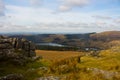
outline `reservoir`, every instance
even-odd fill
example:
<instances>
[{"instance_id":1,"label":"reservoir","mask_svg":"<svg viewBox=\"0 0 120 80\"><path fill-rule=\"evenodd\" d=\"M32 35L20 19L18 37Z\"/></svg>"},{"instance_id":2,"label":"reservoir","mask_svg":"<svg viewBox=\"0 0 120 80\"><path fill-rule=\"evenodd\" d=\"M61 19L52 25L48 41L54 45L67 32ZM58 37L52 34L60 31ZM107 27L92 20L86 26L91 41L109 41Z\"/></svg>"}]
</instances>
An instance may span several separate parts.
<instances>
[{"instance_id":1,"label":"reservoir","mask_svg":"<svg viewBox=\"0 0 120 80\"><path fill-rule=\"evenodd\" d=\"M35 45L47 46L55 46L59 47L63 47L65 46L60 44L54 43L38 43Z\"/></svg>"}]
</instances>

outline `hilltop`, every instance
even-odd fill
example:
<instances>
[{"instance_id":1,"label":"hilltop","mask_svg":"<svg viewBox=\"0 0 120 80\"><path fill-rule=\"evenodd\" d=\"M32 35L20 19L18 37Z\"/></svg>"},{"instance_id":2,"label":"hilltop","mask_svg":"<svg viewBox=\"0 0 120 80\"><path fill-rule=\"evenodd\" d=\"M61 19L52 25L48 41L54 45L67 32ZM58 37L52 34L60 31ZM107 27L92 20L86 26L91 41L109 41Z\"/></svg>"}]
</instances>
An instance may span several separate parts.
<instances>
[{"instance_id":1,"label":"hilltop","mask_svg":"<svg viewBox=\"0 0 120 80\"><path fill-rule=\"evenodd\" d=\"M116 40L120 40L120 31L105 31L107 32L95 33L97 34L92 34L89 36L93 39L101 40L108 41Z\"/></svg>"}]
</instances>

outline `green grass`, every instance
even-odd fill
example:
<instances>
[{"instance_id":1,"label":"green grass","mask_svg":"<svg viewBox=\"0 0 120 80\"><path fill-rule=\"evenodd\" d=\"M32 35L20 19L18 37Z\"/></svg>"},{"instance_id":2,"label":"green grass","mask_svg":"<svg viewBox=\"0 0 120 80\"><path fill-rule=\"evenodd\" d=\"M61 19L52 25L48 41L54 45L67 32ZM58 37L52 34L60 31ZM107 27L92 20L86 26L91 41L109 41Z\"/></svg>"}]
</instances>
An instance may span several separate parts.
<instances>
[{"instance_id":1,"label":"green grass","mask_svg":"<svg viewBox=\"0 0 120 80\"><path fill-rule=\"evenodd\" d=\"M23 74L25 80L35 80L37 78L45 76L57 76L62 77L61 80L120 80L120 49L119 47L115 47L108 50L104 50L100 52L99 57L86 56L82 56L80 59L81 59L79 62L78 56L85 54L83 52L79 52L63 51L64 52L58 51L36 51L38 56L39 55L42 54L44 59L29 63L28 63L24 66L18 66L7 63L0 63L3 65L0 65L0 76L4 76L8 74L17 73ZM89 68L95 68L106 71L111 72L117 72L119 73L115 75L111 78L110 79L106 79L103 74L99 73L95 74L92 73L94 72L90 70L86 70ZM48 69L46 70L40 69L40 67L44 67ZM63 55L60 55L61 54Z\"/></svg>"},{"instance_id":2,"label":"green grass","mask_svg":"<svg viewBox=\"0 0 120 80\"><path fill-rule=\"evenodd\" d=\"M114 51L113 48L112 48L108 50L104 50L100 52L99 57L85 56L81 57L81 62L79 63L77 59L77 56L81 55L80 54L76 56L72 57L66 57L66 59L64 55L64 59L56 60L52 62L51 63L48 68L49 68L49 70L47 74L47 75L50 74L60 76L66 76L66 78L62 80L119 80L120 78L120 73L116 75L109 79L104 78L104 75L100 73L96 74L93 74L92 71L89 71L86 69L91 68L96 68L104 71L113 72L120 72L120 55L119 48L116 47L117 50ZM55 55L55 57L59 57L59 55ZM48 56L46 55L48 54L44 55L44 56ZM55 54L54 50L53 53ZM57 54L60 52L55 53ZM52 53L52 51L49 52ZM53 54L52 58L54 56ZM48 52L47 50L46 52ZM51 58L50 59L51 61Z\"/></svg>"},{"instance_id":3,"label":"green grass","mask_svg":"<svg viewBox=\"0 0 120 80\"><path fill-rule=\"evenodd\" d=\"M15 74L13 73L22 74L24 76L25 80L33 80L34 78L42 76L42 74L38 74L39 69L38 71L38 69L43 66L45 66L43 61L39 60L39 61L28 63L26 65L22 66L18 65L14 65L10 63L7 62L1 63L0 68L0 76L4 76L10 74Z\"/></svg>"}]
</instances>

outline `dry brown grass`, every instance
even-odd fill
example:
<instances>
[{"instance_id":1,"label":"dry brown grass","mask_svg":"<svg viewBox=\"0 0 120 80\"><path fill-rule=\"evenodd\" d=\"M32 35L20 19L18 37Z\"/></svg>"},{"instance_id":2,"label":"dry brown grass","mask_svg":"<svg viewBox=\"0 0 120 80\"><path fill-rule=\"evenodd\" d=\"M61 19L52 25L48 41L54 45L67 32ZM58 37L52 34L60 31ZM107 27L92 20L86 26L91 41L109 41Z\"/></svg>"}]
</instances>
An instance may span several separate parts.
<instances>
[{"instance_id":1,"label":"dry brown grass","mask_svg":"<svg viewBox=\"0 0 120 80\"><path fill-rule=\"evenodd\" d=\"M44 59L51 60L55 60L53 61L57 60L61 60L71 57L79 56L83 54L82 52L68 51L50 51L40 50L36 50L37 55L39 56L39 55L43 57Z\"/></svg>"}]
</instances>

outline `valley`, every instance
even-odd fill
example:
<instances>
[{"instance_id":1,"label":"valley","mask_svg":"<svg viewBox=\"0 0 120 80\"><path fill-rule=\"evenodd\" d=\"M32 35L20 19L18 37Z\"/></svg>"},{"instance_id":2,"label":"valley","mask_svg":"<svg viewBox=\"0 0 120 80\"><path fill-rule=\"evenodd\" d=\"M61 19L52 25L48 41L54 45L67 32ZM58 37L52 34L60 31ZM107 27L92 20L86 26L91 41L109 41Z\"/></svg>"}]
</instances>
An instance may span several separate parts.
<instances>
[{"instance_id":1,"label":"valley","mask_svg":"<svg viewBox=\"0 0 120 80\"><path fill-rule=\"evenodd\" d=\"M53 43L54 38L50 38L50 33L47 39L47 40L51 40L46 42L46 39L44 40L45 42L40 44L41 45L37 45L31 41L28 41L32 38L34 42L34 38L30 36L28 40L24 39L28 37L14 36L15 37L8 36L10 37L1 36L0 51L1 51L0 56L0 62L1 60L0 67L0 76L0 80L8 79L17 80L119 80L120 78L120 41L119 32L114 31L112 35L112 32L106 32L89 35L93 37L91 38L86 39L81 42L81 39L83 39L83 36L76 39L82 44L83 43L87 43L82 45L81 45L76 41L72 41L78 46L73 46L71 43L64 46L60 46L64 44L60 42L63 40L63 42L66 38L62 36L62 39L58 42ZM58 36L57 34L53 36L61 39L61 35ZM75 33L73 37L71 34L72 37L68 40L74 39L75 37ZM6 49L9 52L5 52ZM70 41L66 42L69 43L69 42ZM10 46L5 46L8 45Z\"/></svg>"}]
</instances>

